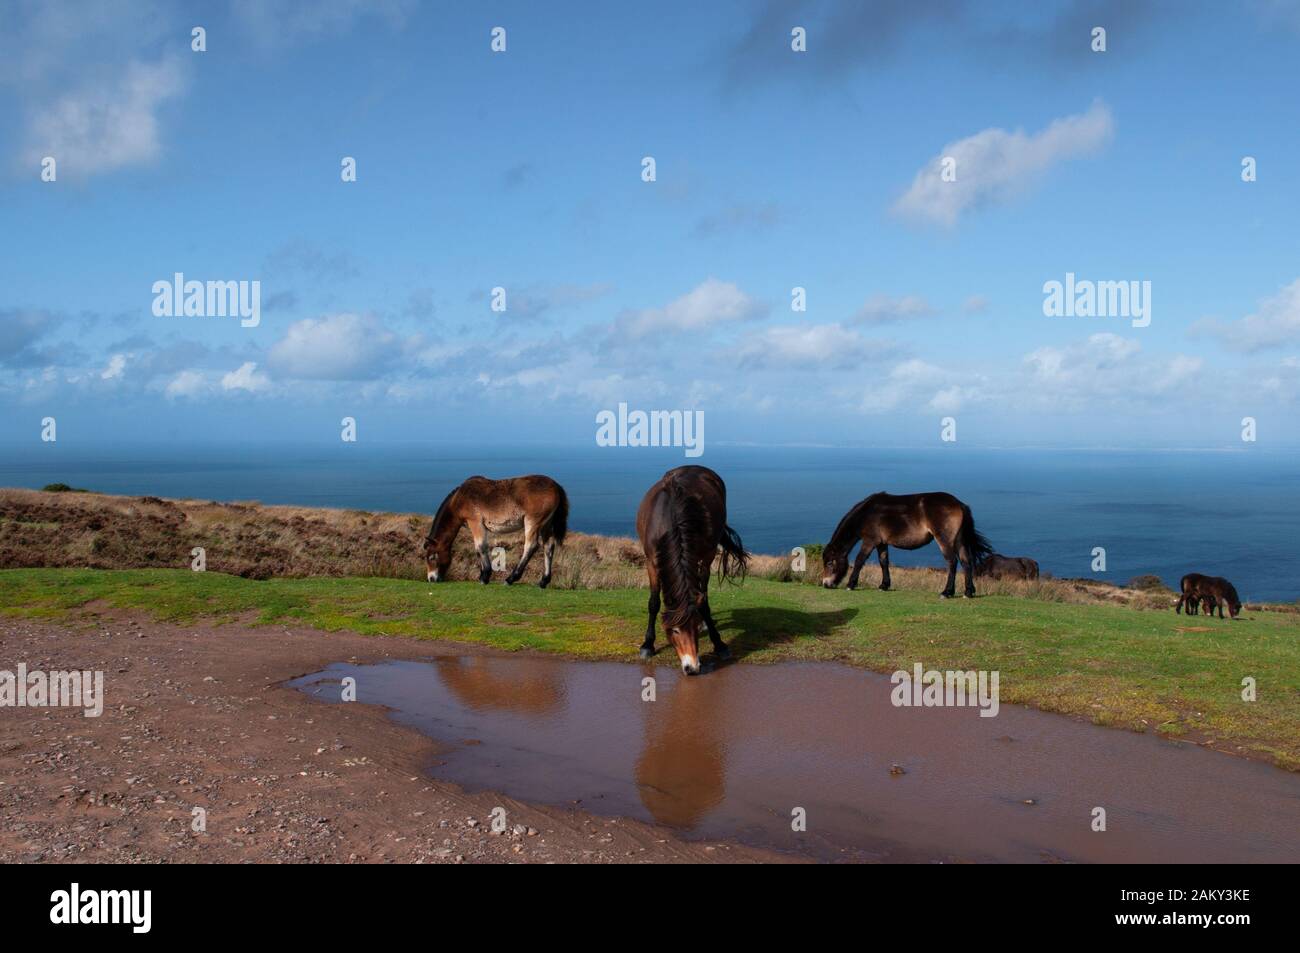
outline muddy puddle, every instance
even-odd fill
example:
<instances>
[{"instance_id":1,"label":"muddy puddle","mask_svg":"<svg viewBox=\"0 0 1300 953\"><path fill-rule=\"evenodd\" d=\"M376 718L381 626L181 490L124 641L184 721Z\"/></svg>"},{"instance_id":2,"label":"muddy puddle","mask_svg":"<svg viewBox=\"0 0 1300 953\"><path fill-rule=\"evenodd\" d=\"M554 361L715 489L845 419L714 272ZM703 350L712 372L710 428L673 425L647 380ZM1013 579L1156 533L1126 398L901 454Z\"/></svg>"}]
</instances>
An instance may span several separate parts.
<instances>
[{"instance_id":1,"label":"muddy puddle","mask_svg":"<svg viewBox=\"0 0 1300 953\"><path fill-rule=\"evenodd\" d=\"M666 824L686 837L733 840L823 860L1079 862L1300 862L1300 776L1217 752L1003 704L996 717L981 718L977 708L895 708L888 677L834 664L731 665L689 680L671 668L526 657L452 656L429 662L389 662L369 666L338 664L289 684L325 702L339 702L341 678L355 677L358 702L387 705L396 720L426 733L444 748L430 774L472 790L493 790L523 800ZM642 678L656 675L656 701L642 701ZM806 832L792 831L793 809L806 811ZM1105 808L1106 832L1092 831L1095 807Z\"/></svg>"}]
</instances>

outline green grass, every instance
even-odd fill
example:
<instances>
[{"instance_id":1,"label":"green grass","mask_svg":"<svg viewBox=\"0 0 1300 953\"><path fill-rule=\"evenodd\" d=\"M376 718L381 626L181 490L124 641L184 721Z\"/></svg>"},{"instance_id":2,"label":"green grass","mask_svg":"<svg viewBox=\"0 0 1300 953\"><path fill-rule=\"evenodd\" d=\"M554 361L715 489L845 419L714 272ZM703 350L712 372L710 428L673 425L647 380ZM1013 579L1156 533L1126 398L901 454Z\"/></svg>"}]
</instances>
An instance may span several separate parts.
<instances>
[{"instance_id":1,"label":"green grass","mask_svg":"<svg viewBox=\"0 0 1300 953\"><path fill-rule=\"evenodd\" d=\"M1002 700L1082 716L1100 724L1208 738L1271 758L1281 766L1300 770L1300 616L1258 611L1237 622L1101 605L1075 605L995 595L947 602L929 592L827 591L811 586L752 579L740 587L715 585L711 598L715 616L736 657L747 663L833 659L887 673L921 661L928 669L998 669ZM297 624L321 629L482 643L501 649L560 653L578 658L634 660L645 625L646 590L541 591L532 586L424 583L376 578L319 578L255 581L214 573L165 570L0 570L0 614L57 621L73 619L88 602L144 612L160 620L184 624L196 620ZM1243 677L1255 678L1259 700L1247 703L1240 696ZM671 648L659 660L673 663Z\"/></svg>"}]
</instances>

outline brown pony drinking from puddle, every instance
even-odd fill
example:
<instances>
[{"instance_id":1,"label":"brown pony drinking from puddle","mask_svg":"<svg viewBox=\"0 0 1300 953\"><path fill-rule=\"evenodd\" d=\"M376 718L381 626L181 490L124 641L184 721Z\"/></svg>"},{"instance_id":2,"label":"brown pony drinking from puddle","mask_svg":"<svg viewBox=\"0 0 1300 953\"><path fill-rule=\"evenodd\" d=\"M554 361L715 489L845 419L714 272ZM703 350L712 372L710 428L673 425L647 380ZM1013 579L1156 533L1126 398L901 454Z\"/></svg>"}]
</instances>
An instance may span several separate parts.
<instances>
[{"instance_id":1,"label":"brown pony drinking from puddle","mask_svg":"<svg viewBox=\"0 0 1300 953\"><path fill-rule=\"evenodd\" d=\"M540 542L544 547L544 570L538 586L544 588L550 583L555 546L565 540L569 504L566 493L557 482L547 476L531 475L499 480L478 476L470 477L448 495L439 507L424 545L428 581L435 582L446 579L452 558L452 546L461 526L468 526L476 549L480 556L480 582L487 584L492 576L488 534L524 531L524 549L519 563L505 579L506 584L513 584L521 577Z\"/></svg>"},{"instance_id":2,"label":"brown pony drinking from puddle","mask_svg":"<svg viewBox=\"0 0 1300 953\"><path fill-rule=\"evenodd\" d=\"M637 531L645 553L650 592L646 636L640 650L642 659L655 655L655 620L663 603L663 624L667 637L677 651L683 672L688 675L699 674L698 634L701 621L706 628L717 659L729 657L729 651L719 633L709 607L707 592L712 564L721 546L720 577L726 579L744 575L749 558L737 533L726 524L726 490L723 481L713 470L699 466L683 466L669 471L647 491L637 512Z\"/></svg>"},{"instance_id":3,"label":"brown pony drinking from puddle","mask_svg":"<svg viewBox=\"0 0 1300 953\"><path fill-rule=\"evenodd\" d=\"M843 517L823 551L823 586L831 589L839 585L848 569L848 555L860 540L861 544L848 585L849 590L856 588L862 567L873 549L877 552L882 572L881 591L891 588L888 548L891 544L907 550L918 549L935 540L948 566L948 578L940 596L947 598L954 596L956 567L959 558L965 573L965 597L976 594L971 574L994 552L988 540L976 531L970 508L950 494L937 492L907 495L873 494L857 504Z\"/></svg>"},{"instance_id":4,"label":"brown pony drinking from puddle","mask_svg":"<svg viewBox=\"0 0 1300 953\"><path fill-rule=\"evenodd\" d=\"M1211 577L1196 573L1184 575L1180 582L1180 597L1175 607L1177 613L1186 608L1189 615L1194 614L1197 604L1205 605L1206 614L1212 616L1216 606L1220 617L1223 618L1223 606L1227 605L1231 618L1236 619L1240 612L1242 605L1234 586L1223 577Z\"/></svg>"}]
</instances>

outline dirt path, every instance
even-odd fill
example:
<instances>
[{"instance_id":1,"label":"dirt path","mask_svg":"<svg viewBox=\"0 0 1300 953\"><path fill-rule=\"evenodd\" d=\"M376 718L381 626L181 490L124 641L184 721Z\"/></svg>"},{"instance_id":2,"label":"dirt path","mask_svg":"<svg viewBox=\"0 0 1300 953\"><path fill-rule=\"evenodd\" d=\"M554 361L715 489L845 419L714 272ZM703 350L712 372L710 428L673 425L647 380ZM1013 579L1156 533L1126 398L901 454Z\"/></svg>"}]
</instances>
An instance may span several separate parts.
<instances>
[{"instance_id":1,"label":"dirt path","mask_svg":"<svg viewBox=\"0 0 1300 953\"><path fill-rule=\"evenodd\" d=\"M426 776L423 769L437 759L438 749L418 732L397 726L378 708L361 704L321 705L280 683L340 660L414 659L484 650L403 639L243 625L178 627L107 611L70 625L0 620L0 669L14 671L21 661L29 671L103 670L106 700L102 716L88 719L79 708L0 708L0 862L739 862L788 859L724 842L682 842L663 828L571 810L543 809L489 793L470 795ZM491 833L491 814L497 806L506 809L507 832ZM196 806L206 810L206 832L191 831Z\"/></svg>"}]
</instances>

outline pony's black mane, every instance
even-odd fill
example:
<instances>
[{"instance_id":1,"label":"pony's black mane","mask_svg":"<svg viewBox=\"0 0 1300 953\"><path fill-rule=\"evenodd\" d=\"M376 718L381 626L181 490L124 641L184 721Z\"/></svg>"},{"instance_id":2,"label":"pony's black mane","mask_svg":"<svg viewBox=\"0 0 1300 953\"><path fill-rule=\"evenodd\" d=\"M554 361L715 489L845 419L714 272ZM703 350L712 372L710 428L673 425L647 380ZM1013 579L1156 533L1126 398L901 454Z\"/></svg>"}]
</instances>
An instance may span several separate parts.
<instances>
[{"instance_id":1,"label":"pony's black mane","mask_svg":"<svg viewBox=\"0 0 1300 953\"><path fill-rule=\"evenodd\" d=\"M460 487L457 487L447 494L437 510L432 522L430 530L427 537L427 542L432 542L443 519L445 513L448 509L450 501Z\"/></svg>"},{"instance_id":2,"label":"pony's black mane","mask_svg":"<svg viewBox=\"0 0 1300 953\"><path fill-rule=\"evenodd\" d=\"M701 593L693 554L698 547L698 529L708 524L707 513L698 499L685 493L675 482L666 486L670 526L655 544L655 562L666 603L662 623L669 629L682 627L692 618L699 618L698 599Z\"/></svg>"},{"instance_id":3,"label":"pony's black mane","mask_svg":"<svg viewBox=\"0 0 1300 953\"><path fill-rule=\"evenodd\" d=\"M865 519L866 510L869 504L886 494L881 491L870 495L852 507L840 521L825 548L834 552L840 550L848 551L857 538Z\"/></svg>"}]
</instances>

